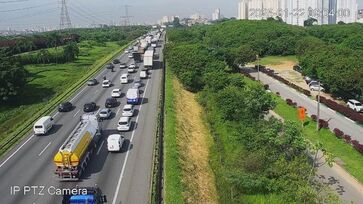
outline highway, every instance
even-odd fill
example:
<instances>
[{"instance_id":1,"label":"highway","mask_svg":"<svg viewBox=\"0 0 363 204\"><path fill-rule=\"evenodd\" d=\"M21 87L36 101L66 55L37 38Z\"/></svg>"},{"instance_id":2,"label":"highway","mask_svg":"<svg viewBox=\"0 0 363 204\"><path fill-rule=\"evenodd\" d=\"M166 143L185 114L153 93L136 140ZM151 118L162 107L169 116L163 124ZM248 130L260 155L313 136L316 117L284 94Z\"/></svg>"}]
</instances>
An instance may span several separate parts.
<instances>
[{"instance_id":1,"label":"highway","mask_svg":"<svg viewBox=\"0 0 363 204\"><path fill-rule=\"evenodd\" d=\"M104 68L96 77L99 83L97 86L85 86L75 93L71 101L75 107L71 112L63 113L53 112L55 125L49 134L44 136L29 135L21 142L0 159L0 204L16 204L35 203L39 204L56 203L61 203L62 195L55 195L55 189L63 189L79 187L90 187L97 185L107 197L107 203L117 204L132 203L149 203L152 171L154 138L156 129L156 123L161 83L162 69L157 62L148 79L142 80L142 103L136 106L136 115L132 119L132 130L125 133L126 140L120 153L108 153L105 139L109 134L117 132L116 128L118 120L121 116L122 108L126 103L126 93L133 83L121 84L119 79L122 74L127 72L127 69L120 69L118 63L115 67L115 72ZM99 147L93 156L81 180L76 182L59 182L54 175L55 166L52 160L59 148L78 123L80 117L83 113L83 105L88 102L95 102L99 106L98 110L104 107L105 99L111 96L111 91L115 88L120 88L123 94L121 98L117 99L120 105L111 109L113 113L111 118L102 122L102 140ZM36 186L29 192L22 191L15 193L10 190L15 186L19 186L21 190L26 186ZM101 84L104 76L112 82L113 86L109 88L102 88ZM127 54L122 53L118 58L124 63L132 63ZM160 58L154 61L163 61L162 51L164 44L162 40L162 46L155 49ZM144 64L138 63L137 73L130 74L131 78L137 77Z\"/></svg>"}]
</instances>

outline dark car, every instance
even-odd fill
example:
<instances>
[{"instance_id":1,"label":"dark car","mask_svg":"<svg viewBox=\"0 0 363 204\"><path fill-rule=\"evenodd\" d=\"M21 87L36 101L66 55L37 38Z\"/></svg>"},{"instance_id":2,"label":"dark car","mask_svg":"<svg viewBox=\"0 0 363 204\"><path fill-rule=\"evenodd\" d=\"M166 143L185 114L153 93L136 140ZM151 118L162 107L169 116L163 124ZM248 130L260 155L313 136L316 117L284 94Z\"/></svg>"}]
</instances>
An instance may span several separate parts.
<instances>
[{"instance_id":1,"label":"dark car","mask_svg":"<svg viewBox=\"0 0 363 204\"><path fill-rule=\"evenodd\" d=\"M114 59L113 62L113 64L117 64L121 62L120 61L119 59Z\"/></svg>"},{"instance_id":2,"label":"dark car","mask_svg":"<svg viewBox=\"0 0 363 204\"><path fill-rule=\"evenodd\" d=\"M84 109L83 107L84 112L92 112L96 110L96 103L95 102L92 102L84 104Z\"/></svg>"},{"instance_id":3,"label":"dark car","mask_svg":"<svg viewBox=\"0 0 363 204\"><path fill-rule=\"evenodd\" d=\"M113 98L107 98L105 103L105 107L110 108L117 106L117 103L118 105L117 99Z\"/></svg>"},{"instance_id":4,"label":"dark car","mask_svg":"<svg viewBox=\"0 0 363 204\"><path fill-rule=\"evenodd\" d=\"M111 63L110 63L106 65L106 68L109 69L113 69L114 67L115 66Z\"/></svg>"},{"instance_id":5,"label":"dark car","mask_svg":"<svg viewBox=\"0 0 363 204\"><path fill-rule=\"evenodd\" d=\"M73 107L72 103L68 102L64 102L60 104L59 103L58 110L60 112L66 112L71 111Z\"/></svg>"},{"instance_id":6,"label":"dark car","mask_svg":"<svg viewBox=\"0 0 363 204\"><path fill-rule=\"evenodd\" d=\"M98 84L98 81L95 79L91 79L87 81L87 85L89 86L93 86Z\"/></svg>"}]
</instances>

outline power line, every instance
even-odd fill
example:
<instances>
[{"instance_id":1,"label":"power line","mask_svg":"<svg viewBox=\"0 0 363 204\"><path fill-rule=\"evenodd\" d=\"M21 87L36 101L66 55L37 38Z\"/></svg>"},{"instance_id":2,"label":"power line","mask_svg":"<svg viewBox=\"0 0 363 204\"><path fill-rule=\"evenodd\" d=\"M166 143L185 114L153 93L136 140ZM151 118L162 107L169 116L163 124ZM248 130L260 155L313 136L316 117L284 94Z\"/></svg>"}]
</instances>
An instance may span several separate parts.
<instances>
[{"instance_id":1,"label":"power line","mask_svg":"<svg viewBox=\"0 0 363 204\"><path fill-rule=\"evenodd\" d=\"M46 6L55 4L53 3L47 3L45 4L44 4L36 6L27 7L15 9L5 10L0 10L0 12L4 13L7 12L19 11L32 9L37 8L43 7Z\"/></svg>"},{"instance_id":2,"label":"power line","mask_svg":"<svg viewBox=\"0 0 363 204\"><path fill-rule=\"evenodd\" d=\"M16 3L30 1L28 0L14 0L10 1L0 1L0 3Z\"/></svg>"},{"instance_id":3,"label":"power line","mask_svg":"<svg viewBox=\"0 0 363 204\"><path fill-rule=\"evenodd\" d=\"M84 15L92 17L92 18L97 20L98 21L102 22L102 21L106 22L111 20L109 19L102 18L98 16L96 16L92 13L84 9L84 6L79 4L77 5L73 4L75 5L70 5L75 9L81 13L85 14ZM71 2L74 3L75 3L75 1Z\"/></svg>"},{"instance_id":4,"label":"power line","mask_svg":"<svg viewBox=\"0 0 363 204\"><path fill-rule=\"evenodd\" d=\"M13 20L22 19L26 17L31 17L41 15L48 13L53 12L58 10L58 8L50 8L50 9L38 11L37 13L28 14L20 16L15 17L13 18L1 19L0 22L9 21Z\"/></svg>"}]
</instances>

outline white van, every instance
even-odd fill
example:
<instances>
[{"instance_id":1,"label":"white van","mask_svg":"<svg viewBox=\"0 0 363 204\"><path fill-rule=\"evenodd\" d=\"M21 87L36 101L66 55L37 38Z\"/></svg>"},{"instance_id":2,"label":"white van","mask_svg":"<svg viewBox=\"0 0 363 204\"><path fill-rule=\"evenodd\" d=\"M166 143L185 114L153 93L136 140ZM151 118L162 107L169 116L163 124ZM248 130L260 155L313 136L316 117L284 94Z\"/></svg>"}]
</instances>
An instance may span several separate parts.
<instances>
[{"instance_id":1,"label":"white van","mask_svg":"<svg viewBox=\"0 0 363 204\"><path fill-rule=\"evenodd\" d=\"M132 88L128 89L128 90L126 94L127 104L138 104L140 101L139 89L137 88Z\"/></svg>"},{"instance_id":2,"label":"white van","mask_svg":"<svg viewBox=\"0 0 363 204\"><path fill-rule=\"evenodd\" d=\"M117 130L120 131L129 131L131 127L131 118L129 117L121 117L118 122Z\"/></svg>"},{"instance_id":3,"label":"white van","mask_svg":"<svg viewBox=\"0 0 363 204\"><path fill-rule=\"evenodd\" d=\"M121 150L125 139L124 138L122 135L118 134L111 134L113 135L109 135L107 139L107 147L109 152L117 152Z\"/></svg>"},{"instance_id":4,"label":"white van","mask_svg":"<svg viewBox=\"0 0 363 204\"><path fill-rule=\"evenodd\" d=\"M127 84L128 82L128 74L122 74L120 78L120 83L123 84Z\"/></svg>"},{"instance_id":5,"label":"white van","mask_svg":"<svg viewBox=\"0 0 363 204\"><path fill-rule=\"evenodd\" d=\"M149 78L148 77L147 71L143 70L140 72L140 78L143 79Z\"/></svg>"},{"instance_id":6,"label":"white van","mask_svg":"<svg viewBox=\"0 0 363 204\"><path fill-rule=\"evenodd\" d=\"M45 116L41 118L34 124L33 128L35 136L36 135L43 135L47 133L53 126L54 122L53 123L53 118L50 116Z\"/></svg>"}]
</instances>

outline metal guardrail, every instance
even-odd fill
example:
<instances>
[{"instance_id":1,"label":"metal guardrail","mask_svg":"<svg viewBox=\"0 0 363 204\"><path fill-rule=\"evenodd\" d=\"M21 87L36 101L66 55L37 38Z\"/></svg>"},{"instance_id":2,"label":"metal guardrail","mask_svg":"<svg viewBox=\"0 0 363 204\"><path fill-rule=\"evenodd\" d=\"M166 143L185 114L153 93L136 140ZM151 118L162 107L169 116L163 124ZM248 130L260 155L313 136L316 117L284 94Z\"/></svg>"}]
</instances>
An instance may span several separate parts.
<instances>
[{"instance_id":1,"label":"metal guardrail","mask_svg":"<svg viewBox=\"0 0 363 204\"><path fill-rule=\"evenodd\" d=\"M1 140L0 147L0 157L9 150L15 144L22 138L31 131L31 128L36 120L37 120L42 116L51 113L57 106L61 102L73 95L78 89L82 87L87 80L92 76L96 75L107 63L118 55L127 47L135 41L131 41L131 42L125 45L118 50L113 53L111 57L109 57L95 66L94 70L88 74L82 77L78 82L74 84L69 88L61 94L55 97L55 99L50 101L50 104L43 108L38 111L36 115L35 115L20 126L15 131L12 136L6 137L10 139Z\"/></svg>"}]
</instances>

